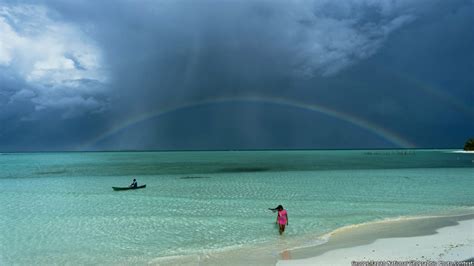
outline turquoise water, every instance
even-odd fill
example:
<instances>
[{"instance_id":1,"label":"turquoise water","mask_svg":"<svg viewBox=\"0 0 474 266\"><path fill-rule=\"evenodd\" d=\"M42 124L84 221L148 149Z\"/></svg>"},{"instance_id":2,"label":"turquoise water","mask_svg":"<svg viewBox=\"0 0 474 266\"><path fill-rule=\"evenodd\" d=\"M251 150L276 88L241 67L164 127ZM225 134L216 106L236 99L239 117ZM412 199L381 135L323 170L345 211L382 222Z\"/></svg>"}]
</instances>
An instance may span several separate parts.
<instances>
[{"instance_id":1,"label":"turquoise water","mask_svg":"<svg viewBox=\"0 0 474 266\"><path fill-rule=\"evenodd\" d=\"M246 151L210 152L130 152L0 154L0 265L23 264L147 264L163 257L203 254L255 246L281 249L299 245L310 235L318 236L342 226L392 217L440 213L474 206L472 191L474 184L474 154L454 153L447 150L381 150L377 151ZM275 214L266 209L282 204L289 212L289 225L284 236L280 237L274 225ZM115 192L110 187L128 185L134 176L146 189Z\"/></svg>"}]
</instances>

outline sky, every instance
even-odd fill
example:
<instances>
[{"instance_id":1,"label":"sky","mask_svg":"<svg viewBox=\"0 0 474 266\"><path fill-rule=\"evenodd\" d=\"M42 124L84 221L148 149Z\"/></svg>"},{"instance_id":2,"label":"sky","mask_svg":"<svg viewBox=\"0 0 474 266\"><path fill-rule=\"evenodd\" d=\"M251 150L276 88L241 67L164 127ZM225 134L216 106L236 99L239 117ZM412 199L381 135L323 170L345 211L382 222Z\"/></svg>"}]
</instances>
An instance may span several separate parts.
<instances>
[{"instance_id":1,"label":"sky","mask_svg":"<svg viewBox=\"0 0 474 266\"><path fill-rule=\"evenodd\" d=\"M150 150L309 149L434 148L461 148L467 139L474 135L474 0L304 0L105 0L101 1L83 0L72 1L52 0L16 1L0 0L0 152L19 151Z\"/></svg>"}]
</instances>

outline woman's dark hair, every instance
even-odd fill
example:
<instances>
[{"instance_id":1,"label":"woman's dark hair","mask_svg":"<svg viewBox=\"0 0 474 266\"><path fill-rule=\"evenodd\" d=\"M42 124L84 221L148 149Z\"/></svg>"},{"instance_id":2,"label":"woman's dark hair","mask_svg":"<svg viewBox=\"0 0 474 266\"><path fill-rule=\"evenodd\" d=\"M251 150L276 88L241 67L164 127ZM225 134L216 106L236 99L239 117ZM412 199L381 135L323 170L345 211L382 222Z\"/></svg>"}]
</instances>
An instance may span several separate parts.
<instances>
[{"instance_id":1,"label":"woman's dark hair","mask_svg":"<svg viewBox=\"0 0 474 266\"><path fill-rule=\"evenodd\" d=\"M283 210L283 206L281 205L279 205L275 208L268 208L274 212L276 211L280 211Z\"/></svg>"}]
</instances>

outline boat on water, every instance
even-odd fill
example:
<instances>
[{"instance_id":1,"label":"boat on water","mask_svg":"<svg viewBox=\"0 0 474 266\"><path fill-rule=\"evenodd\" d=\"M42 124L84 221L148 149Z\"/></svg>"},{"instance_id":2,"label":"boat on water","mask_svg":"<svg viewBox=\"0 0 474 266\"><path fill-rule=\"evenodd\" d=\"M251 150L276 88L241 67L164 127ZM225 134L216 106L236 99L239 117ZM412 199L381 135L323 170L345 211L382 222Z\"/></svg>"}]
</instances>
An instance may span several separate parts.
<instances>
[{"instance_id":1,"label":"boat on water","mask_svg":"<svg viewBox=\"0 0 474 266\"><path fill-rule=\"evenodd\" d=\"M145 185L141 185L136 187L112 187L114 191L130 190L137 189L145 188L146 187L146 183Z\"/></svg>"}]
</instances>

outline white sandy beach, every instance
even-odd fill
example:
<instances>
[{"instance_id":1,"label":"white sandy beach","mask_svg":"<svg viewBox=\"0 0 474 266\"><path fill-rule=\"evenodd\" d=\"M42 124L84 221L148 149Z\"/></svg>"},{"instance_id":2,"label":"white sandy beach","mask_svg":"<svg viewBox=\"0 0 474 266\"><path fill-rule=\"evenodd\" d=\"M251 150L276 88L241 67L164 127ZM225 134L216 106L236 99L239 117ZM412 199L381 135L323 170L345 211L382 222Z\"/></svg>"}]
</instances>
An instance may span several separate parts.
<instances>
[{"instance_id":1,"label":"white sandy beach","mask_svg":"<svg viewBox=\"0 0 474 266\"><path fill-rule=\"evenodd\" d=\"M458 151L453 151L453 153L463 153L474 154L474 151L470 150L466 151L467 150L456 150Z\"/></svg>"},{"instance_id":2,"label":"white sandy beach","mask_svg":"<svg viewBox=\"0 0 474 266\"><path fill-rule=\"evenodd\" d=\"M277 265L281 266L304 265L350 265L352 261L406 261L410 260L431 261L463 261L474 257L474 218L468 220L460 221L455 225L440 228L434 234L410 237L380 238L368 244L344 248L329 250L318 256L305 259L279 260ZM342 235L348 232L341 232ZM356 228L350 230L360 230Z\"/></svg>"}]
</instances>

